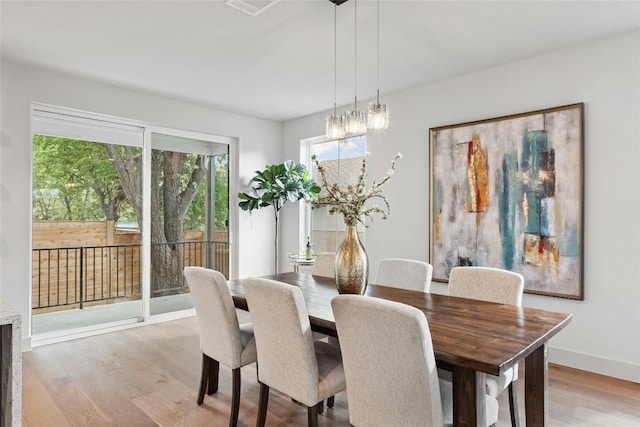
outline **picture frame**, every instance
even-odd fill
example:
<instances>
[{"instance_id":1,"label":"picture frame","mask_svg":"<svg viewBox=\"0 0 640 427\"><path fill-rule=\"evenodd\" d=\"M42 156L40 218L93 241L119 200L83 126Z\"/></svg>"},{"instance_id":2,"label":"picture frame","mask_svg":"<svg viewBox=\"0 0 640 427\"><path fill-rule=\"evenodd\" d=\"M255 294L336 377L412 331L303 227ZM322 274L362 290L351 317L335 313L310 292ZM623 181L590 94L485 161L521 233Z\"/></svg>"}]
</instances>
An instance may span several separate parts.
<instances>
[{"instance_id":1,"label":"picture frame","mask_svg":"<svg viewBox=\"0 0 640 427\"><path fill-rule=\"evenodd\" d=\"M433 281L448 282L449 272L454 266L486 266L514 271L523 275L526 293L584 300L583 270L584 174L584 103L563 106L465 123L430 128L430 262L433 266Z\"/></svg>"}]
</instances>

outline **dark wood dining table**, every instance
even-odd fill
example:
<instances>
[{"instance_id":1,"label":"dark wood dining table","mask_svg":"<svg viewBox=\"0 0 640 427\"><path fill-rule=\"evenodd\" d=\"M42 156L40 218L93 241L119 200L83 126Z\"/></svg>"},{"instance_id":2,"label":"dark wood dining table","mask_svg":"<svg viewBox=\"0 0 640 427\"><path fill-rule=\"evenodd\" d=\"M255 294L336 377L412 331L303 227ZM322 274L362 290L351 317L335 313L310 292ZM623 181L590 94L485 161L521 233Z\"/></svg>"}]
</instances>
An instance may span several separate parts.
<instances>
[{"instance_id":1,"label":"dark wood dining table","mask_svg":"<svg viewBox=\"0 0 640 427\"><path fill-rule=\"evenodd\" d=\"M525 375L525 405L526 425L538 427L547 425L547 341L570 323L571 314L559 313L544 310L506 305L369 284L364 295L400 302L416 307L425 313L431 333L436 360L439 366L452 371L454 426L484 426L485 412L484 374L499 375L524 359ZM283 282L300 287L303 293L312 329L333 336L337 336L330 300L337 294L334 279L295 272L262 277ZM241 280L231 280L229 284L236 308L248 310Z\"/></svg>"}]
</instances>

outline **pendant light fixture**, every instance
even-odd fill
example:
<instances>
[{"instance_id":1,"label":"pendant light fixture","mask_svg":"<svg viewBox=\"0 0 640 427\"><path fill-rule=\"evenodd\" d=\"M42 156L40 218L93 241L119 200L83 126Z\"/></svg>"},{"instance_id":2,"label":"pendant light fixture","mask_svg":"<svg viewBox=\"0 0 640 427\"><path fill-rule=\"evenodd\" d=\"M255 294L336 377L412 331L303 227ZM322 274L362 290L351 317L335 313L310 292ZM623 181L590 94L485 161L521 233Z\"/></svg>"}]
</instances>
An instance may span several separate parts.
<instances>
[{"instance_id":1,"label":"pendant light fixture","mask_svg":"<svg viewBox=\"0 0 640 427\"><path fill-rule=\"evenodd\" d=\"M376 102L369 102L367 118L367 128L370 129L380 130L388 128L389 123L389 107L385 104L381 104L379 98L380 89L379 76L380 72L379 59L380 22L379 0L377 0L377 88Z\"/></svg>"},{"instance_id":2,"label":"pendant light fixture","mask_svg":"<svg viewBox=\"0 0 640 427\"><path fill-rule=\"evenodd\" d=\"M358 110L357 99L357 0L354 0L354 109L345 113L344 122L345 132L345 136L353 136L366 133L367 129L367 122L365 112Z\"/></svg>"},{"instance_id":3,"label":"pendant light fixture","mask_svg":"<svg viewBox=\"0 0 640 427\"><path fill-rule=\"evenodd\" d=\"M333 114L326 117L326 130L325 134L327 138L336 139L340 139L345 136L344 117L337 114L336 96L337 90L337 7L338 3L334 1L334 99Z\"/></svg>"}]
</instances>

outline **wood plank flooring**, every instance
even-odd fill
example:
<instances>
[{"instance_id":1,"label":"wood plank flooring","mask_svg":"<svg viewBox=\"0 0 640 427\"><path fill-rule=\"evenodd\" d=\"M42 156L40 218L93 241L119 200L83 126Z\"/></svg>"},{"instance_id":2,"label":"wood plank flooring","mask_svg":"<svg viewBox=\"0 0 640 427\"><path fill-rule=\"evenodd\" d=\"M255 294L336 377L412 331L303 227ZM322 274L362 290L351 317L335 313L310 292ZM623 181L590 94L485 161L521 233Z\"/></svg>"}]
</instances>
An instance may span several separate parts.
<instances>
[{"instance_id":1,"label":"wood plank flooring","mask_svg":"<svg viewBox=\"0 0 640 427\"><path fill-rule=\"evenodd\" d=\"M184 319L40 347L23 354L23 427L112 426L153 427L227 426L231 402L231 371L221 365L219 393L205 397L204 405L198 406L196 400L201 363L196 318ZM549 369L549 426L614 427L640 427L640 385L569 368L551 365ZM267 426L306 426L306 409L294 403L288 398L271 392ZM242 397L238 426L254 426L257 414L258 391L255 366L242 368ZM335 407L319 417L319 426L349 426L346 392L336 396ZM500 414L499 427L509 427L508 402L504 392L500 399ZM520 418L524 424L523 384L519 381Z\"/></svg>"}]
</instances>

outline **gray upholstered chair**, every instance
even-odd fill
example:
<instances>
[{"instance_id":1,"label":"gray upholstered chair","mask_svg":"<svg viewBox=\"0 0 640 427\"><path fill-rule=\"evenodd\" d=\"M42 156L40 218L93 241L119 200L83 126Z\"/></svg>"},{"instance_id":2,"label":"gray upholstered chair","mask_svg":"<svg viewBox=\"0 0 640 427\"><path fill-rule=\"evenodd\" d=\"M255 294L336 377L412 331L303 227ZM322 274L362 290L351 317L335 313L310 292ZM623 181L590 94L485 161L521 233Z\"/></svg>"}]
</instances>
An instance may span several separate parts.
<instances>
[{"instance_id":1,"label":"gray upholstered chair","mask_svg":"<svg viewBox=\"0 0 640 427\"><path fill-rule=\"evenodd\" d=\"M415 260L395 258L396 259L385 259L380 262L375 283L377 285L414 290L424 292L429 292L430 290L433 266L425 262Z\"/></svg>"},{"instance_id":2,"label":"gray upholstered chair","mask_svg":"<svg viewBox=\"0 0 640 427\"><path fill-rule=\"evenodd\" d=\"M334 278L335 276L335 267L334 269L336 255L332 251L327 253L320 253L316 255L314 264L311 275ZM336 338L332 336L328 336L319 332L314 332L313 334L314 340L323 340L332 345L338 345L338 342Z\"/></svg>"},{"instance_id":3,"label":"gray upholstered chair","mask_svg":"<svg viewBox=\"0 0 640 427\"><path fill-rule=\"evenodd\" d=\"M338 295L331 302L341 347L346 378L350 424L356 427L397 426L439 426L452 424L453 407L451 382L439 379L430 333L426 317L423 312L406 304L358 295ZM495 399L487 396L487 425L493 424L497 419L498 405Z\"/></svg>"},{"instance_id":4,"label":"gray upholstered chair","mask_svg":"<svg viewBox=\"0 0 640 427\"><path fill-rule=\"evenodd\" d=\"M484 267L454 267L451 271L449 279L449 295L498 303L520 306L522 302L524 283L523 275L503 269ZM518 365L516 365L499 376L486 375L486 388L489 395L496 397L508 387L509 393L510 414L512 427L517 427L519 423L517 400L517 393Z\"/></svg>"},{"instance_id":5,"label":"gray upholstered chair","mask_svg":"<svg viewBox=\"0 0 640 427\"><path fill-rule=\"evenodd\" d=\"M232 405L229 426L233 427L237 425L239 409L241 380L240 367L257 362L257 352L251 323L239 324L234 305L225 277L219 271L197 267L186 267L183 272L192 296L199 328L200 342L202 353L202 364L201 381L197 399L198 406L203 403L205 392L210 395L218 391L219 364L227 365L232 371Z\"/></svg>"},{"instance_id":6,"label":"gray upholstered chair","mask_svg":"<svg viewBox=\"0 0 640 427\"><path fill-rule=\"evenodd\" d=\"M258 380L260 384L259 412L257 426L264 426L266 419L269 391L271 387L308 407L308 426L317 426L317 413L322 410L324 399L329 399L346 388L345 377L339 348L320 341L313 341L309 318L301 290L297 287L268 279L251 278L243 280L243 286L254 327L258 356Z\"/></svg>"},{"instance_id":7,"label":"gray upholstered chair","mask_svg":"<svg viewBox=\"0 0 640 427\"><path fill-rule=\"evenodd\" d=\"M335 253L320 253L315 255L315 260L314 265L312 271L312 275L320 276L325 277L335 277L334 267L335 263Z\"/></svg>"}]
</instances>

